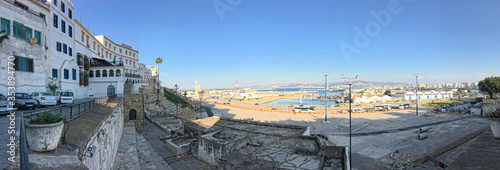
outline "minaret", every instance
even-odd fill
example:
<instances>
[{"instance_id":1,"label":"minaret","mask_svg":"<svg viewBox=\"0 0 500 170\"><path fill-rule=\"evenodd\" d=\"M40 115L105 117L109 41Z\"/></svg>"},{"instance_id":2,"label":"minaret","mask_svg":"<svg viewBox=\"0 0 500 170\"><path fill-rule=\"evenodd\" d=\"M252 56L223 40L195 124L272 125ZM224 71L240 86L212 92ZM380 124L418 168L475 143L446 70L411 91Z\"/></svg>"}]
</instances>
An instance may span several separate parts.
<instances>
[{"instance_id":1,"label":"minaret","mask_svg":"<svg viewBox=\"0 0 500 170\"><path fill-rule=\"evenodd\" d=\"M236 91L238 91L238 80L236 80Z\"/></svg>"},{"instance_id":2,"label":"minaret","mask_svg":"<svg viewBox=\"0 0 500 170\"><path fill-rule=\"evenodd\" d=\"M195 81L195 94L198 95L199 95L199 84L198 86L197 81Z\"/></svg>"}]
</instances>

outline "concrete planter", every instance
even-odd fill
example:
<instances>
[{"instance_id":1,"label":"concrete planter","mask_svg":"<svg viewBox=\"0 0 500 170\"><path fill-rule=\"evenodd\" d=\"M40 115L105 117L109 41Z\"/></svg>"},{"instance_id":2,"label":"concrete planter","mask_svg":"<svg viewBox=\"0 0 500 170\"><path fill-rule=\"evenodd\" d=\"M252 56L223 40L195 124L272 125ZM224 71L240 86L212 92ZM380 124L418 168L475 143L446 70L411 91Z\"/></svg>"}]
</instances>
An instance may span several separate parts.
<instances>
[{"instance_id":1,"label":"concrete planter","mask_svg":"<svg viewBox=\"0 0 500 170\"><path fill-rule=\"evenodd\" d=\"M492 131L494 137L498 139L500 139L500 118L490 118L489 121L490 127Z\"/></svg>"},{"instance_id":2,"label":"concrete planter","mask_svg":"<svg viewBox=\"0 0 500 170\"><path fill-rule=\"evenodd\" d=\"M62 132L64 124L63 120L60 121L56 123L50 124L31 124L29 120L25 122L27 141L30 149L34 151L42 152L49 151L56 149L61 137Z\"/></svg>"}]
</instances>

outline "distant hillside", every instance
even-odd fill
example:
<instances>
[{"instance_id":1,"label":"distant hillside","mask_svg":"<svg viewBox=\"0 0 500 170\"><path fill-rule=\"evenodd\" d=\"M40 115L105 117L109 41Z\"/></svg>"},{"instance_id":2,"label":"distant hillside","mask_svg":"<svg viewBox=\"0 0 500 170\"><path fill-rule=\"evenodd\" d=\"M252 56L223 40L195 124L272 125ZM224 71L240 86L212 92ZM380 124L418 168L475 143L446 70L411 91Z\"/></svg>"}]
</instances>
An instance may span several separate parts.
<instances>
[{"instance_id":1,"label":"distant hillside","mask_svg":"<svg viewBox=\"0 0 500 170\"><path fill-rule=\"evenodd\" d=\"M299 82L295 82L293 83L286 83L282 84L278 83L274 84L258 85L259 86L242 87L245 88L256 88L260 89L273 88L320 88L324 87L324 83L315 83ZM399 82L382 82L366 81L358 80L360 81L356 81L353 85L358 86L374 86L389 85L387 86L394 85L405 85L409 83ZM331 86L341 85L345 85L345 82L329 82Z\"/></svg>"}]
</instances>

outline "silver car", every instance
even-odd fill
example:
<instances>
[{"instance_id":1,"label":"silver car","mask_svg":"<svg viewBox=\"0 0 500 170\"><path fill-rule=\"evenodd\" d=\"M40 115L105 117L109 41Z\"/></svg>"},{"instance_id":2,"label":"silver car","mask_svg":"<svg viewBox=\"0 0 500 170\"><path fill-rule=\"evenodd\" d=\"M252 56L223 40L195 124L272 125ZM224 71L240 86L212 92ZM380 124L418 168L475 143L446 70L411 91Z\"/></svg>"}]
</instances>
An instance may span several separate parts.
<instances>
[{"instance_id":1,"label":"silver car","mask_svg":"<svg viewBox=\"0 0 500 170\"><path fill-rule=\"evenodd\" d=\"M0 113L6 112L8 111L9 103L9 102L6 97L2 94L0 94Z\"/></svg>"},{"instance_id":2,"label":"silver car","mask_svg":"<svg viewBox=\"0 0 500 170\"><path fill-rule=\"evenodd\" d=\"M34 100L32 98L28 93L15 93L15 104L17 109L19 110L21 108L30 108L34 110L39 106L37 106L37 102Z\"/></svg>"},{"instance_id":3,"label":"silver car","mask_svg":"<svg viewBox=\"0 0 500 170\"><path fill-rule=\"evenodd\" d=\"M52 106L57 105L57 96L56 96L49 92L33 92L31 95L34 100L37 101L37 105L40 106Z\"/></svg>"}]
</instances>

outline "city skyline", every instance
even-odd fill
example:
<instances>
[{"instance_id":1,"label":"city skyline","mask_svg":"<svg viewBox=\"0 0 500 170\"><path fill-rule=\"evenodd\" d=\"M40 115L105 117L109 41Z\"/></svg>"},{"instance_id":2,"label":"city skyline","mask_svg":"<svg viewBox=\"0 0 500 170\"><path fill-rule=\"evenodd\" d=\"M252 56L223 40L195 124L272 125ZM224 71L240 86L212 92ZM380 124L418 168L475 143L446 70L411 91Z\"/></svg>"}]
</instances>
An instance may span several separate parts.
<instances>
[{"instance_id":1,"label":"city skyline","mask_svg":"<svg viewBox=\"0 0 500 170\"><path fill-rule=\"evenodd\" d=\"M278 83L307 82L315 83L323 80L322 72L330 72L329 80L337 82L342 81L340 74L348 76L359 75L359 80L386 82L406 82L411 83L415 81L414 73L420 73L419 82L424 84L476 82L490 76L498 76L500 68L495 65L500 62L500 49L494 47L500 43L500 22L493 17L500 16L500 11L495 9L500 3L496 1L388 1L364 2L302 1L237 1L233 4L220 0L201 2L189 0L180 2L168 1L159 1L154 3L111 1L75 1L75 16L95 35L105 34L119 43L125 42L141 52L140 60L149 65L154 65L154 60L161 56L165 62L160 65L160 76L164 86L171 87L175 84L180 85L181 89L194 89L194 81L198 81L202 89L229 88L234 87L235 81L239 81L240 86L251 86Z\"/></svg>"}]
</instances>

